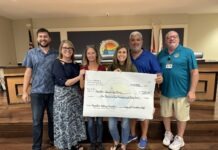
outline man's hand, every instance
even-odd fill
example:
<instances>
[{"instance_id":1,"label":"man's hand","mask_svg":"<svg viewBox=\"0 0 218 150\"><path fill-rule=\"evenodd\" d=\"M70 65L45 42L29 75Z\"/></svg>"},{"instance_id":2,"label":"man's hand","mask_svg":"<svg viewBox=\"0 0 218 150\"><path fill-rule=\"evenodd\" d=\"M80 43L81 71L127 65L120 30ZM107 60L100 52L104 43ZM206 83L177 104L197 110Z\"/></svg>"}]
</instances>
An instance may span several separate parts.
<instances>
[{"instance_id":1,"label":"man's hand","mask_svg":"<svg viewBox=\"0 0 218 150\"><path fill-rule=\"evenodd\" d=\"M157 84L161 84L163 82L163 78L161 74L157 74L156 82Z\"/></svg>"},{"instance_id":2,"label":"man's hand","mask_svg":"<svg viewBox=\"0 0 218 150\"><path fill-rule=\"evenodd\" d=\"M22 96L22 98L23 102L28 103L30 102L30 97L28 93L26 92L24 92Z\"/></svg>"},{"instance_id":3,"label":"man's hand","mask_svg":"<svg viewBox=\"0 0 218 150\"><path fill-rule=\"evenodd\" d=\"M195 101L196 97L195 92L191 91L189 91L187 97L188 97L188 101L191 103Z\"/></svg>"}]
</instances>

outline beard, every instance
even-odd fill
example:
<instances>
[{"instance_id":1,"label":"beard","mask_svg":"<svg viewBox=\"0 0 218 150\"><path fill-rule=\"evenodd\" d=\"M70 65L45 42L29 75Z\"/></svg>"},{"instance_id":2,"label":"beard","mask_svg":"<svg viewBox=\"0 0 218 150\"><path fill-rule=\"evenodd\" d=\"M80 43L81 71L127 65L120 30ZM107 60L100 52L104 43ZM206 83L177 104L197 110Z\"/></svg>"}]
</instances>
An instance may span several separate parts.
<instances>
[{"instance_id":1,"label":"beard","mask_svg":"<svg viewBox=\"0 0 218 150\"><path fill-rule=\"evenodd\" d=\"M49 46L50 42L47 41L45 44L42 44L42 42L38 42L38 45L43 48L45 48Z\"/></svg>"},{"instance_id":2,"label":"beard","mask_svg":"<svg viewBox=\"0 0 218 150\"><path fill-rule=\"evenodd\" d=\"M131 51L136 52L142 51L140 50L142 49L141 46L133 47L132 46L130 47Z\"/></svg>"},{"instance_id":3,"label":"beard","mask_svg":"<svg viewBox=\"0 0 218 150\"><path fill-rule=\"evenodd\" d=\"M143 44L141 43L137 43L139 44L130 44L130 48L132 51L137 52L141 51L142 47Z\"/></svg>"}]
</instances>

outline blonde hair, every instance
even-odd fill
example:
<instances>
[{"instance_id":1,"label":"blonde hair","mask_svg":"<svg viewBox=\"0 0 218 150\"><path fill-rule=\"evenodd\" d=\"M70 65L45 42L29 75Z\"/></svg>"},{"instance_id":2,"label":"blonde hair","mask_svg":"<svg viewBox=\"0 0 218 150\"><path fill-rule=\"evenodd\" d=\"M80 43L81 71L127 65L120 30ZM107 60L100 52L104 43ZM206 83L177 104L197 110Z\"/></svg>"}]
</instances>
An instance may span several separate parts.
<instances>
[{"instance_id":1,"label":"blonde hair","mask_svg":"<svg viewBox=\"0 0 218 150\"><path fill-rule=\"evenodd\" d=\"M89 61L87 57L87 52L89 48L91 48L95 51L96 55L96 60L97 64L100 64L101 57L99 51L99 49L98 51L95 45L87 45L85 50L83 54L83 58L82 63L84 66L89 65Z\"/></svg>"},{"instance_id":2,"label":"blonde hair","mask_svg":"<svg viewBox=\"0 0 218 150\"><path fill-rule=\"evenodd\" d=\"M75 49L75 48L72 42L68 40L62 40L59 47L59 54L58 58L61 59L62 59L63 55L62 54L62 48L65 43L70 47L72 47L73 51L73 53L71 57L71 60L74 61Z\"/></svg>"}]
</instances>

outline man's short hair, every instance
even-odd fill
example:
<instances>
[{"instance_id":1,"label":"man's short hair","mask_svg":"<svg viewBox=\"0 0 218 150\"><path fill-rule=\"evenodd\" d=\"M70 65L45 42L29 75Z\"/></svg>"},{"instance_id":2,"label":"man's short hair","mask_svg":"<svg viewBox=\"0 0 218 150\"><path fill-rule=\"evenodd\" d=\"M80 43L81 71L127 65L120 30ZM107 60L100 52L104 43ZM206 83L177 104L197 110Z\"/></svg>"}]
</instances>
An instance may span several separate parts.
<instances>
[{"instance_id":1,"label":"man's short hair","mask_svg":"<svg viewBox=\"0 0 218 150\"><path fill-rule=\"evenodd\" d=\"M37 31L37 37L39 33L44 32L48 33L49 37L51 37L51 35L49 31L47 29L43 28L39 28Z\"/></svg>"},{"instance_id":2,"label":"man's short hair","mask_svg":"<svg viewBox=\"0 0 218 150\"><path fill-rule=\"evenodd\" d=\"M139 36L142 40L143 38L143 37L141 33L142 32L136 31L134 31L130 33L129 38L130 40L132 37Z\"/></svg>"}]
</instances>

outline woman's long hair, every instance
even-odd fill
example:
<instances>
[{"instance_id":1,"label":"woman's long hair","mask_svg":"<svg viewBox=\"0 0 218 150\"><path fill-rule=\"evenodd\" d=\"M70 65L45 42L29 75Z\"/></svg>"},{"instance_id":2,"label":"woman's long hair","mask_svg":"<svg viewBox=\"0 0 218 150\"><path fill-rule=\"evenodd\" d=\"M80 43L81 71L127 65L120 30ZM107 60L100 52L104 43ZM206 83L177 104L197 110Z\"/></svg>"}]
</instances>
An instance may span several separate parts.
<instances>
[{"instance_id":1,"label":"woman's long hair","mask_svg":"<svg viewBox=\"0 0 218 150\"><path fill-rule=\"evenodd\" d=\"M96 63L99 64L100 64L100 61L101 59L99 51L98 51L96 46L94 45L87 45L85 50L83 54L83 56L82 65L85 66L89 65L89 61L87 57L87 52L89 48L95 49L94 50L96 54Z\"/></svg>"},{"instance_id":2,"label":"woman's long hair","mask_svg":"<svg viewBox=\"0 0 218 150\"><path fill-rule=\"evenodd\" d=\"M125 68L125 71L131 71L132 62L131 61L130 57L130 53L129 49L125 46L123 45L121 45L117 47L114 54L113 59L113 65L116 66L120 66L119 60L117 58L118 51L123 48L125 48L127 52L127 57L124 64Z\"/></svg>"}]
</instances>

